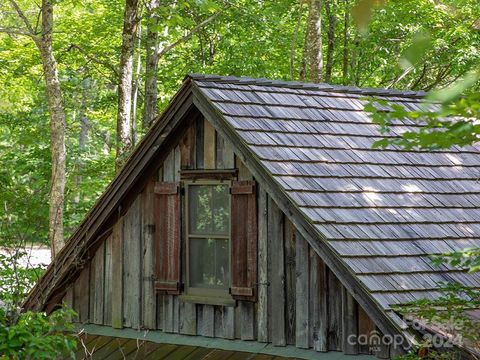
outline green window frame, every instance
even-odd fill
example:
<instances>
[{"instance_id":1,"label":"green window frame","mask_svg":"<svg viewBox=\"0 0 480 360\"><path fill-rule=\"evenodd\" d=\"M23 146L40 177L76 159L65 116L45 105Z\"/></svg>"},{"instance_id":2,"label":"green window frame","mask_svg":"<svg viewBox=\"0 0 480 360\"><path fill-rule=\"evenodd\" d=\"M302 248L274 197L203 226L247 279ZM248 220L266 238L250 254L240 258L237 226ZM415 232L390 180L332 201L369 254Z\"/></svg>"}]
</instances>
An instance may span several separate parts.
<instances>
[{"instance_id":1,"label":"green window frame","mask_svg":"<svg viewBox=\"0 0 480 360\"><path fill-rule=\"evenodd\" d=\"M232 181L220 180L195 180L185 182L185 239L186 245L185 258L186 262L185 291L187 295L208 297L231 298L229 291L231 284L231 199L230 191Z\"/></svg>"}]
</instances>

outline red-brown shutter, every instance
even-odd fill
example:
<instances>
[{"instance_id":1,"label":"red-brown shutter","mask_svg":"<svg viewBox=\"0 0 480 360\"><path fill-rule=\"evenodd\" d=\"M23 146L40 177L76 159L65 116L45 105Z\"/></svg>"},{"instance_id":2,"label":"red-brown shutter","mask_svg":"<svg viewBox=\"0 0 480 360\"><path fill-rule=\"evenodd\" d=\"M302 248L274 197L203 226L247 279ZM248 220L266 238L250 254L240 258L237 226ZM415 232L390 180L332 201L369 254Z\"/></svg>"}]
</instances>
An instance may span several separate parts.
<instances>
[{"instance_id":1,"label":"red-brown shutter","mask_svg":"<svg viewBox=\"0 0 480 360\"><path fill-rule=\"evenodd\" d=\"M155 245L156 252L155 278L155 289L159 292L167 294L180 294L180 289L181 276L180 267L180 233L181 229L180 200L180 184L177 182L157 182L155 185Z\"/></svg>"},{"instance_id":2,"label":"red-brown shutter","mask_svg":"<svg viewBox=\"0 0 480 360\"><path fill-rule=\"evenodd\" d=\"M232 185L231 194L231 258L232 264L231 268L232 274L231 278L232 282L230 292L233 298L239 300L256 301L257 269L257 219L256 202L255 181L234 181Z\"/></svg>"}]
</instances>

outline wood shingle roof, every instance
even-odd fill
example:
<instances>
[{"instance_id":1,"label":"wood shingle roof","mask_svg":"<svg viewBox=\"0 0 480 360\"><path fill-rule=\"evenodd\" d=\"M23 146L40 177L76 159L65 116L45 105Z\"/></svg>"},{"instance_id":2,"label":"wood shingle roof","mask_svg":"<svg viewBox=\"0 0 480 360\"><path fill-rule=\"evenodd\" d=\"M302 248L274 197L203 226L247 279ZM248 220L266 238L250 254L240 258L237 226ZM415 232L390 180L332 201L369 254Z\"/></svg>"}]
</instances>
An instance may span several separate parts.
<instances>
[{"instance_id":1,"label":"wood shingle roof","mask_svg":"<svg viewBox=\"0 0 480 360\"><path fill-rule=\"evenodd\" d=\"M440 295L440 281L454 281L473 288L480 288L480 274L470 274L449 266L433 266L430 255L480 246L480 152L475 146L428 152L416 150L407 151L397 148L373 149L372 144L382 136L365 111L366 96L374 96L416 110L420 108L424 94L410 91L382 90L219 76L189 75L167 108L133 152L121 171L108 187L31 292L24 305L24 309L42 309L61 300L65 292L65 285L80 272L84 263L90 260L95 246L105 237L133 189L142 189L149 177L156 172L167 147L179 139L183 120L200 111L212 124L221 136L232 145L234 151L300 233L373 320L383 333L401 333L408 337L406 324L391 309L391 305L426 297L431 298ZM391 137L421 125L409 120L393 123Z\"/></svg>"},{"instance_id":2,"label":"wood shingle roof","mask_svg":"<svg viewBox=\"0 0 480 360\"><path fill-rule=\"evenodd\" d=\"M439 282L456 282L472 288L480 288L480 273L470 274L449 266L434 266L429 255L459 250L480 245L480 153L475 146L438 151L405 150L392 146L385 150L372 148L373 143L383 137L364 109L367 95L401 105L410 110L419 110L424 93L366 89L243 78L190 75L201 94L207 98L280 186L292 202L326 240L331 247L364 285L383 308L425 297L432 298L439 295ZM421 125L409 120L395 122L389 135L394 137Z\"/></svg>"}]
</instances>

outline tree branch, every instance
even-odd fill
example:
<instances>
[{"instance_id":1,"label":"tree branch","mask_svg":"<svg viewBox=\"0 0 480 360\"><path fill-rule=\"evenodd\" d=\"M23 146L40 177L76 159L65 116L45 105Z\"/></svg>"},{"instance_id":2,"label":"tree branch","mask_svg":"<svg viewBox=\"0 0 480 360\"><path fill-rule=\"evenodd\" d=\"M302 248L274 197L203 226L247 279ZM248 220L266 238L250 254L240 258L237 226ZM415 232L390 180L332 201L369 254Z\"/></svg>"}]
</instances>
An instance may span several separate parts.
<instances>
[{"instance_id":1,"label":"tree branch","mask_svg":"<svg viewBox=\"0 0 480 360\"><path fill-rule=\"evenodd\" d=\"M35 36L35 32L30 22L15 0L9 0L11 4L14 8L17 13L24 23L29 32L30 32L31 36Z\"/></svg>"},{"instance_id":2,"label":"tree branch","mask_svg":"<svg viewBox=\"0 0 480 360\"><path fill-rule=\"evenodd\" d=\"M157 56L160 58L177 46L182 43L188 40L200 30L207 25L212 22L222 14L226 10L231 6L227 5L225 8L219 11L200 23L193 28L185 35L179 39L165 47L161 49L157 52Z\"/></svg>"},{"instance_id":3,"label":"tree branch","mask_svg":"<svg viewBox=\"0 0 480 360\"><path fill-rule=\"evenodd\" d=\"M16 28L6 28L0 27L0 33L5 33L10 35L14 35L25 36L29 37L35 40L39 40L39 38L33 34L26 30L24 30Z\"/></svg>"},{"instance_id":4,"label":"tree branch","mask_svg":"<svg viewBox=\"0 0 480 360\"><path fill-rule=\"evenodd\" d=\"M91 61L104 66L113 72L117 79L118 79L119 75L117 70L114 65L106 61L100 59L90 54L84 49L80 46L76 44L71 44L67 50L68 51L73 50L71 49L76 49L82 53L85 57Z\"/></svg>"}]
</instances>

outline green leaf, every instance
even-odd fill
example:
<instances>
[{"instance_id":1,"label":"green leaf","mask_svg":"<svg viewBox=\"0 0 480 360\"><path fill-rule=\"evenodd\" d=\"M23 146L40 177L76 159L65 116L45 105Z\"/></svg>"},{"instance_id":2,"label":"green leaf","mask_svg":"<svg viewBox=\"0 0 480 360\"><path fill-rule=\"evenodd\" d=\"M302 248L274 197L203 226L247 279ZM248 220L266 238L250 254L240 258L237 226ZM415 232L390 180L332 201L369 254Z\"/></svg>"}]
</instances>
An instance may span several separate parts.
<instances>
[{"instance_id":1,"label":"green leaf","mask_svg":"<svg viewBox=\"0 0 480 360\"><path fill-rule=\"evenodd\" d=\"M427 52L432 46L430 33L425 30L421 30L414 34L412 43L405 51L399 62L403 69L407 69L413 66L417 65Z\"/></svg>"},{"instance_id":2,"label":"green leaf","mask_svg":"<svg viewBox=\"0 0 480 360\"><path fill-rule=\"evenodd\" d=\"M355 23L360 31L360 32L365 33L367 32L369 23L370 23L372 15L374 9L385 5L386 0L360 0L352 9L352 16Z\"/></svg>"},{"instance_id":3,"label":"green leaf","mask_svg":"<svg viewBox=\"0 0 480 360\"><path fill-rule=\"evenodd\" d=\"M462 79L458 81L451 86L442 90L434 91L428 96L428 100L439 102L443 104L448 104L453 102L459 99L466 90L470 88L478 82L480 78L480 69L475 71L471 71L465 75Z\"/></svg>"}]
</instances>

